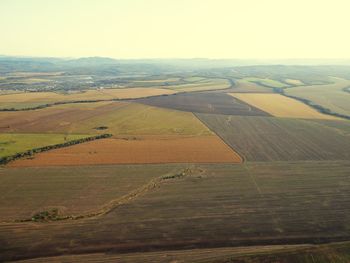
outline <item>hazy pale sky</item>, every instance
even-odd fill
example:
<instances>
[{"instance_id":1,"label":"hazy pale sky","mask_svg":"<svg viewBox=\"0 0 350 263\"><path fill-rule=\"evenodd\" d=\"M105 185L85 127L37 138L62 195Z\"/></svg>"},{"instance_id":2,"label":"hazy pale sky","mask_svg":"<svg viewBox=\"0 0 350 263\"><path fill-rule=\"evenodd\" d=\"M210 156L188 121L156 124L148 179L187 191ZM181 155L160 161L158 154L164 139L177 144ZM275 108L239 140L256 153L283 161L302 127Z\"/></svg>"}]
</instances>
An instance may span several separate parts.
<instances>
[{"instance_id":1,"label":"hazy pale sky","mask_svg":"<svg viewBox=\"0 0 350 263\"><path fill-rule=\"evenodd\" d=\"M0 0L0 54L7 55L48 56L78 57L85 56L105 56L119 58L192 58L196 57L219 58L273 58L350 58L350 0Z\"/></svg>"}]
</instances>

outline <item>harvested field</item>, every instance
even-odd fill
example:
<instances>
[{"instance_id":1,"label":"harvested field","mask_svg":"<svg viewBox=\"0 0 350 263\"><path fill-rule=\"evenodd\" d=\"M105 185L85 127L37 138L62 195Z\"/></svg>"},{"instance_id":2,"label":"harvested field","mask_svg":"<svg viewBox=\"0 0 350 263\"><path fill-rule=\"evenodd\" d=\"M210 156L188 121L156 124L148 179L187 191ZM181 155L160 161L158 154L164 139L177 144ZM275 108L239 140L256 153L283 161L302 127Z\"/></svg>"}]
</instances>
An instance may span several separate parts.
<instances>
[{"instance_id":1,"label":"harvested field","mask_svg":"<svg viewBox=\"0 0 350 263\"><path fill-rule=\"evenodd\" d=\"M207 135L211 134L207 127L200 122L192 113L163 109L145 105L125 102L101 102L96 103L60 105L43 109L30 111L10 112L0 112L0 132L17 132L76 133L92 134L107 133L111 133L115 135L136 135ZM106 127L103 129L98 129L98 127Z\"/></svg>"},{"instance_id":2,"label":"harvested field","mask_svg":"<svg viewBox=\"0 0 350 263\"><path fill-rule=\"evenodd\" d=\"M31 134L29 133L25 134L7 133L2 133L0 136L0 157L8 156L30 150L34 148L38 148L46 146L64 143L73 140L80 139L85 137L89 137L89 135L77 134L69 134L71 135L63 134Z\"/></svg>"},{"instance_id":3,"label":"harvested field","mask_svg":"<svg viewBox=\"0 0 350 263\"><path fill-rule=\"evenodd\" d=\"M350 141L347 135L341 130L344 128L337 128L338 121L334 121L333 127L328 127L313 121L282 118L250 117L233 116L202 114L197 114L197 116L222 138L224 141L230 145L249 161L272 161L313 160L350 160Z\"/></svg>"},{"instance_id":4,"label":"harvested field","mask_svg":"<svg viewBox=\"0 0 350 263\"><path fill-rule=\"evenodd\" d=\"M350 86L350 81L342 79L336 78L330 78L335 82L334 84L303 86L286 89L286 94L311 101L314 104L319 105L326 109L328 109L332 112L345 115L350 117L350 93L344 91L343 89Z\"/></svg>"},{"instance_id":5,"label":"harvested field","mask_svg":"<svg viewBox=\"0 0 350 263\"><path fill-rule=\"evenodd\" d=\"M313 119L337 119L339 118L329 115L323 114L299 101L289 98L279 94L273 94L243 93L230 93L230 95L271 114L272 115L278 117L296 118Z\"/></svg>"},{"instance_id":6,"label":"harvested field","mask_svg":"<svg viewBox=\"0 0 350 263\"><path fill-rule=\"evenodd\" d=\"M80 165L113 164L135 164L158 163L238 163L242 162L240 156L224 143L221 139L216 136L184 137L179 136L163 138L158 137L133 137L106 139L84 143L67 148L63 148L35 155L32 159L23 159L12 162L9 166L14 167L22 167L59 166Z\"/></svg>"},{"instance_id":7,"label":"harvested field","mask_svg":"<svg viewBox=\"0 0 350 263\"><path fill-rule=\"evenodd\" d=\"M99 253L89 254L39 258L19 261L23 263L53 262L57 263L62 262L105 262L142 263L146 262L159 263L179 262L184 263L256 263L267 262L300 263L310 263L310 258L315 258L324 260L320 262L335 262L331 260L336 258L344 262L349 258L350 245L348 241L322 245L282 245L260 246L236 247L215 248L205 249L192 249L156 252L114 254L108 253Z\"/></svg>"},{"instance_id":8,"label":"harvested field","mask_svg":"<svg viewBox=\"0 0 350 263\"><path fill-rule=\"evenodd\" d=\"M140 99L136 100L137 102L149 105L185 111L200 113L223 114L237 115L258 116L269 116L269 114L262 111L258 109L228 95L223 93L199 93L180 94L158 97Z\"/></svg>"},{"instance_id":9,"label":"harvested field","mask_svg":"<svg viewBox=\"0 0 350 263\"><path fill-rule=\"evenodd\" d=\"M350 136L350 121L341 121L323 120L312 120L315 122L320 125L322 125L329 128L332 128L334 131L343 135Z\"/></svg>"},{"instance_id":10,"label":"harvested field","mask_svg":"<svg viewBox=\"0 0 350 263\"><path fill-rule=\"evenodd\" d=\"M50 208L58 208L60 215L76 215L88 213L97 210L104 205L112 200L117 199L125 195L156 177L180 169L180 166L174 165L148 165L138 166L98 166L47 168L23 168L19 169L13 168L0 170L0 222L5 221L18 220L31 218L34 213L40 211L44 211Z\"/></svg>"},{"instance_id":11,"label":"harvested field","mask_svg":"<svg viewBox=\"0 0 350 263\"><path fill-rule=\"evenodd\" d=\"M129 99L161 95L173 94L176 92L171 90L158 88L126 88L124 89L110 89L88 90L84 92L65 94L56 93L52 92L38 92L20 93L4 95L0 95L0 102L1 106L0 109L21 109L37 107L41 105L50 104L60 102L88 101L91 100L102 100L125 99Z\"/></svg>"},{"instance_id":12,"label":"harvested field","mask_svg":"<svg viewBox=\"0 0 350 263\"><path fill-rule=\"evenodd\" d=\"M191 167L192 172L183 177L165 180L163 184L141 196L121 206L102 217L96 219L45 223L9 223L0 225L0 253L2 261L31 258L89 253L107 253L115 255L122 252L159 252L171 250L261 245L314 243L349 240L350 214L350 162L301 162L247 163L243 165L222 164L218 165L201 165ZM100 177L106 172L96 173ZM147 166L141 166L147 171Z\"/></svg>"}]
</instances>

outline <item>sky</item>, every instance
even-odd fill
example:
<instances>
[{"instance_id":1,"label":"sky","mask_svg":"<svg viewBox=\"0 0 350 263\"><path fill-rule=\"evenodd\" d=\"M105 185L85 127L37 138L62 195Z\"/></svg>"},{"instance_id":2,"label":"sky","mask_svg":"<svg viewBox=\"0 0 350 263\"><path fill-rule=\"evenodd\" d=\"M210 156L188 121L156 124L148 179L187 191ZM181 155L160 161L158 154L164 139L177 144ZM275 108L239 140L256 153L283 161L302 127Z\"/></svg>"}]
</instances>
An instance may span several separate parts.
<instances>
[{"instance_id":1,"label":"sky","mask_svg":"<svg viewBox=\"0 0 350 263\"><path fill-rule=\"evenodd\" d=\"M0 55L67 57L78 57L101 56L117 58L221 58L254 59L345 58L350 59L350 0L345 0L0 0Z\"/></svg>"}]
</instances>

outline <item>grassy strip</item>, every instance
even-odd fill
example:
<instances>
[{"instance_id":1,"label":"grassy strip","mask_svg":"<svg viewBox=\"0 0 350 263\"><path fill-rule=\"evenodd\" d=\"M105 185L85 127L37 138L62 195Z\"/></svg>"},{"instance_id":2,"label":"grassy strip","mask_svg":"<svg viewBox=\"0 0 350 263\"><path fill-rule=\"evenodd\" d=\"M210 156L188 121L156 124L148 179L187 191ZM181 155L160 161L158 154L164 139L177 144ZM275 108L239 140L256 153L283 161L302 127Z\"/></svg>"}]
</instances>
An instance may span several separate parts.
<instances>
[{"instance_id":1,"label":"grassy strip","mask_svg":"<svg viewBox=\"0 0 350 263\"><path fill-rule=\"evenodd\" d=\"M36 148L23 152L17 153L13 155L7 156L0 158L0 165L2 164L3 165L15 160L25 157L33 156L36 153L47 151L54 149L65 147L82 143L99 139L108 138L112 136L112 134L104 134L100 135L73 140L63 143L52 145Z\"/></svg>"}]
</instances>

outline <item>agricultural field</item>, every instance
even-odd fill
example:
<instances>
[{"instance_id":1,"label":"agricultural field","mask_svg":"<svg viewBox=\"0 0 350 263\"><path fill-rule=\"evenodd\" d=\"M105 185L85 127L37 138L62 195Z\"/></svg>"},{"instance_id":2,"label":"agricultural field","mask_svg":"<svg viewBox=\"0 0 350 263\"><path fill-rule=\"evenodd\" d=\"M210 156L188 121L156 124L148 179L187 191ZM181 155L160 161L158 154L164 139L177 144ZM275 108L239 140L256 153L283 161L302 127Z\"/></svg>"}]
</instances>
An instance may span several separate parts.
<instances>
[{"instance_id":1,"label":"agricultural field","mask_svg":"<svg viewBox=\"0 0 350 263\"><path fill-rule=\"evenodd\" d=\"M339 242L331 245L283 245L255 246L230 248L193 249L179 250L172 250L161 252L127 253L120 254L102 253L96 253L84 255L57 256L55 257L45 257L33 260L21 260L16 262L30 263L35 262L80 262L84 261L93 262L119 262L138 263L149 262L162 263L166 258L166 262L203 263L213 262L218 263L256 263L265 262L269 260L273 262L293 263L297 262L304 263L312 262L312 259L320 260L320 262L334 262L335 258L342 262L346 262L349 257L349 242Z\"/></svg>"},{"instance_id":2,"label":"agricultural field","mask_svg":"<svg viewBox=\"0 0 350 263\"><path fill-rule=\"evenodd\" d=\"M13 155L17 153L25 152L34 148L38 148L46 146L51 145L59 144L86 137L90 135L78 134L56 134L34 133L0 133L0 158Z\"/></svg>"},{"instance_id":3,"label":"agricultural field","mask_svg":"<svg viewBox=\"0 0 350 263\"><path fill-rule=\"evenodd\" d=\"M196 114L209 128L215 132L228 144L240 154L248 161L284 161L307 160L349 160L350 156L350 141L347 134L344 134L343 127L337 128L338 121L335 121L332 128L313 121L283 118L248 117L202 114Z\"/></svg>"},{"instance_id":4,"label":"agricultural field","mask_svg":"<svg viewBox=\"0 0 350 263\"><path fill-rule=\"evenodd\" d=\"M157 163L242 163L241 157L228 146L217 136L212 135L210 136L200 136L190 137L182 136L164 137L154 136L150 138L137 136L130 137L106 139L89 142L70 147L53 150L48 152L40 153L29 159L22 159L14 161L9 165L12 167L21 167L64 166L114 164L134 164Z\"/></svg>"},{"instance_id":5,"label":"agricultural field","mask_svg":"<svg viewBox=\"0 0 350 263\"><path fill-rule=\"evenodd\" d=\"M292 96L302 99L310 101L311 104L318 105L327 110L331 112L341 114L346 116L350 116L350 93L344 91L344 89L350 86L350 81L348 80L336 78L331 78L334 83L331 84L321 85L303 86L290 88L285 90L286 94Z\"/></svg>"},{"instance_id":6,"label":"agricultural field","mask_svg":"<svg viewBox=\"0 0 350 263\"><path fill-rule=\"evenodd\" d=\"M233 88L228 92L251 93L272 93L273 91L272 89L249 81L244 79L237 79L239 80L235 80L235 84Z\"/></svg>"},{"instance_id":7,"label":"agricultural field","mask_svg":"<svg viewBox=\"0 0 350 263\"><path fill-rule=\"evenodd\" d=\"M64 133L75 133L92 134L111 133L114 135L206 135L211 134L208 128L199 121L192 113L160 108L141 104L125 102L100 102L98 103L86 103L63 105L59 105L47 108L30 111L4 112L0 112L0 131L3 132Z\"/></svg>"},{"instance_id":8,"label":"agricultural field","mask_svg":"<svg viewBox=\"0 0 350 263\"><path fill-rule=\"evenodd\" d=\"M269 116L269 114L239 100L233 97L223 93L194 93L178 94L169 96L155 97L135 100L139 103L142 103L148 105L167 108L174 109L182 111L187 111L199 113L222 114L240 115L255 116Z\"/></svg>"},{"instance_id":9,"label":"agricultural field","mask_svg":"<svg viewBox=\"0 0 350 263\"><path fill-rule=\"evenodd\" d=\"M124 84L124 87L155 87L173 90L177 92L186 92L203 91L218 90L227 89L231 87L231 83L228 79L220 78L210 78L198 76L184 76L180 77L170 77L165 79L159 78L161 79L155 79L151 78L130 80L130 82Z\"/></svg>"},{"instance_id":10,"label":"agricultural field","mask_svg":"<svg viewBox=\"0 0 350 263\"><path fill-rule=\"evenodd\" d=\"M339 133L344 135L349 136L350 134L350 122L348 121L343 121L319 120L312 120L315 122L320 125L330 128Z\"/></svg>"},{"instance_id":11,"label":"agricultural field","mask_svg":"<svg viewBox=\"0 0 350 263\"><path fill-rule=\"evenodd\" d=\"M153 78L148 79L134 80L130 83L133 85L137 84L146 85L163 85L176 83L180 81L182 79L178 77L168 77L170 78L153 79ZM191 81L193 80L188 80Z\"/></svg>"},{"instance_id":12,"label":"agricultural field","mask_svg":"<svg viewBox=\"0 0 350 263\"><path fill-rule=\"evenodd\" d=\"M172 251L136 253L112 254L97 253L85 255L74 255L68 256L48 257L32 260L22 260L17 262L29 263L36 262L46 262L49 260L52 262L80 262L84 261L95 262L115 262L117 261L135 263L152 262L159 263L164 262L164 257L168 261L172 262L205 263L211 262L220 263L257 263L269 261L274 262L293 263L297 262L301 263L318 262L347 262L349 259L349 242L336 242L338 243L327 245L283 245L261 246L255 246L232 248L191 249Z\"/></svg>"},{"instance_id":13,"label":"agricultural field","mask_svg":"<svg viewBox=\"0 0 350 263\"><path fill-rule=\"evenodd\" d=\"M47 104L62 103L86 101L98 101L122 99L128 99L153 96L162 95L174 94L176 92L171 90L158 88L130 88L126 89L109 89L91 90L80 92L76 92L67 94L51 92L29 92L15 94L1 95L0 97L1 109L20 109L33 108L41 106L45 106Z\"/></svg>"},{"instance_id":14,"label":"agricultural field","mask_svg":"<svg viewBox=\"0 0 350 263\"><path fill-rule=\"evenodd\" d=\"M189 263L206 263L210 262L221 263L259 263L268 261L273 262L293 263L296 262L302 263L316 262L347 262L349 259L349 252L350 246L349 242L339 242L329 245L283 245L255 246L230 248L190 249L173 251L155 252L133 253L116 254L104 253L97 253L85 255L78 255L51 257L46 257L38 259L18 261L23 263L42 262L46 262L49 260L52 262L79 262L83 261L104 262L112 262L141 263L145 262L164 263L175 261Z\"/></svg>"},{"instance_id":15,"label":"agricultural field","mask_svg":"<svg viewBox=\"0 0 350 263\"><path fill-rule=\"evenodd\" d=\"M301 80L295 79L285 79L284 82L290 85L295 86L300 86L305 85Z\"/></svg>"},{"instance_id":16,"label":"agricultural field","mask_svg":"<svg viewBox=\"0 0 350 263\"><path fill-rule=\"evenodd\" d=\"M263 86L271 88L284 88L290 86L286 83L283 83L277 80L266 78L260 78L253 77L249 77L244 79L244 80L247 81L254 83L256 83Z\"/></svg>"},{"instance_id":17,"label":"agricultural field","mask_svg":"<svg viewBox=\"0 0 350 263\"><path fill-rule=\"evenodd\" d=\"M289 98L279 94L271 94L249 93L230 93L230 95L238 99L256 107L274 116L279 117L293 118L316 119L339 119L334 116L323 114L299 101Z\"/></svg>"},{"instance_id":18,"label":"agricultural field","mask_svg":"<svg viewBox=\"0 0 350 263\"><path fill-rule=\"evenodd\" d=\"M21 62L5 60L0 56L0 165L0 262L194 262L219 263L234 262L261 263L279 262L283 263L348 262L350 253L350 121L344 116L348 109L346 88L350 85L350 67L282 65L233 66L240 61L177 60L171 64L173 60L116 60L107 58L57 59L43 58L37 62L29 58Z\"/></svg>"},{"instance_id":19,"label":"agricultural field","mask_svg":"<svg viewBox=\"0 0 350 263\"><path fill-rule=\"evenodd\" d=\"M58 208L60 216L87 214L98 210L113 200L118 200L129 193L146 184L153 179L160 176L165 176L181 170L183 166L177 165L138 165L132 166L97 166L46 168L24 168L0 169L0 187L1 191L0 206L0 222L7 222L11 221L31 218L36 212L43 211L53 208ZM25 200L20 196L26 196Z\"/></svg>"},{"instance_id":20,"label":"agricultural field","mask_svg":"<svg viewBox=\"0 0 350 263\"><path fill-rule=\"evenodd\" d=\"M243 165L224 164L218 165L190 165L181 176L164 176L160 183L110 211L105 215L93 218L43 223L7 223L0 226L1 245L0 249L2 260L9 260L89 253L112 253L116 255L122 252L156 252L186 249L204 249L240 246L307 243L345 240L349 238L350 200L349 161L324 161L320 162L307 162L247 163ZM87 169L97 178L104 178L96 185L99 187L108 181L107 171L101 172L98 167ZM164 170L154 170L154 166L143 166L143 174L149 173L161 176ZM94 187L86 187L83 191L92 192L101 197L111 186L97 192ZM21 175L26 176L22 170L11 170L11 175L20 180ZM44 168L43 173L55 169L56 173L63 174L56 168ZM132 175L135 166L127 166ZM41 169L34 169L32 178L38 173ZM108 166L114 173L118 174L114 166ZM81 196L89 199L93 197L86 196L82 191ZM5 180L6 185L11 185L11 181ZM31 186L24 184L23 188ZM58 194L55 190L52 195ZM69 199L67 195L63 200Z\"/></svg>"},{"instance_id":21,"label":"agricultural field","mask_svg":"<svg viewBox=\"0 0 350 263\"><path fill-rule=\"evenodd\" d=\"M194 78L196 79L191 78L191 79L188 78L186 79L192 81L189 83L184 84L180 85L172 85L167 88L169 88L175 91L180 92L188 92L201 91L216 90L227 89L231 87L231 85L229 81L225 79L202 79Z\"/></svg>"}]
</instances>

